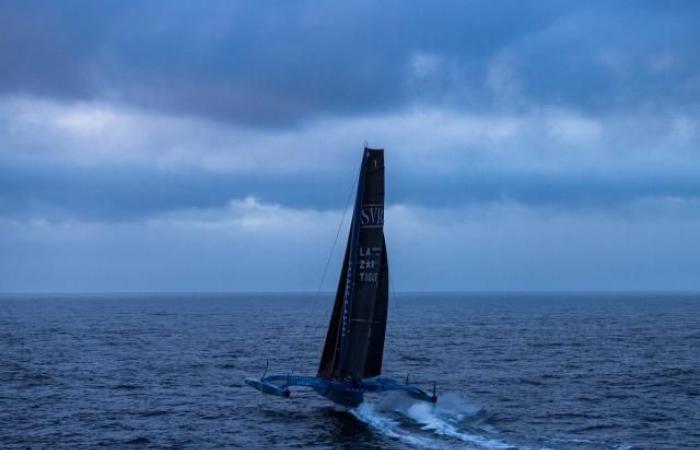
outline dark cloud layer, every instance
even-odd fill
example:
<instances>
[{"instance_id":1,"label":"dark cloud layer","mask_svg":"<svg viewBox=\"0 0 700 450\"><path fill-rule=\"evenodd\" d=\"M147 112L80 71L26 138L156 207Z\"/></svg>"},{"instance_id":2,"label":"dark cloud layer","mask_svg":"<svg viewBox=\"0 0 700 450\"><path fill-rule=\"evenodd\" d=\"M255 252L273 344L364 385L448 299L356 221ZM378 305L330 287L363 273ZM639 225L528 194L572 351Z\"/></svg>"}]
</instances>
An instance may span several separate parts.
<instances>
[{"instance_id":1,"label":"dark cloud layer","mask_svg":"<svg viewBox=\"0 0 700 450\"><path fill-rule=\"evenodd\" d=\"M0 75L0 92L77 99L105 99L176 114L208 116L231 122L264 125L288 124L316 116L360 114L395 109L417 103L474 109L523 108L545 104L596 110L639 108L697 108L699 57L695 43L700 41L699 12L697 2L590 3L577 7L568 2L366 2L209 2L205 7L198 2L60 2L20 1L0 4L0 53L3 57Z\"/></svg>"},{"instance_id":2,"label":"dark cloud layer","mask_svg":"<svg viewBox=\"0 0 700 450\"><path fill-rule=\"evenodd\" d=\"M261 175L217 174L201 171L175 172L149 170L95 169L19 166L0 170L0 216L7 218L43 217L49 219L72 219L107 221L138 221L176 210L223 208L232 200L251 196L264 203L300 209L335 210L346 208L355 178L355 172L296 175ZM626 204L647 199L664 198L691 201L700 200L700 180L696 177L647 174L643 176L619 176L582 174L578 176L520 172L490 172L484 171L455 175L438 175L398 173L394 172L387 177L389 203L414 205L430 209L452 208L475 203L511 202L536 207L570 210L587 209L611 212Z\"/></svg>"}]
</instances>

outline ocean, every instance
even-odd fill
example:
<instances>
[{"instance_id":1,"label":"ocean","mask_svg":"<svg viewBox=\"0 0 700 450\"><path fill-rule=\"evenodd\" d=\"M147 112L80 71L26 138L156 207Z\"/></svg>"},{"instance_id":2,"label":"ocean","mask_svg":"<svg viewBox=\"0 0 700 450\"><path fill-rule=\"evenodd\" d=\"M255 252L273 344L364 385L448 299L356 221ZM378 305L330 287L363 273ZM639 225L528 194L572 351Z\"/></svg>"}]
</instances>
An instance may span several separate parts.
<instances>
[{"instance_id":1,"label":"ocean","mask_svg":"<svg viewBox=\"0 0 700 450\"><path fill-rule=\"evenodd\" d=\"M333 299L327 294L120 294L98 295L4 295L0 297L0 448L304 448L327 449L700 449L700 294L629 293L428 293L395 295L391 297L383 373L388 376L424 382L436 381L439 399L435 407L397 395L368 395L363 405L348 411L305 389L293 390L290 400L263 395L242 383L245 376L261 376L268 359L271 373L315 374Z\"/></svg>"}]
</instances>

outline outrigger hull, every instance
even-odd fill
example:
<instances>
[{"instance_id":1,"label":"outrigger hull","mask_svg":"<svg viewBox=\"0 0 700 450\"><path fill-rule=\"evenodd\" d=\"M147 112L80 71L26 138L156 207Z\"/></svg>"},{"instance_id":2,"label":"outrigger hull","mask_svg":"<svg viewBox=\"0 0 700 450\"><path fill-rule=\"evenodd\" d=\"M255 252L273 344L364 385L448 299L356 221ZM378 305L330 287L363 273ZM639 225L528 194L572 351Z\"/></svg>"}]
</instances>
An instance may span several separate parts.
<instances>
[{"instance_id":1,"label":"outrigger hull","mask_svg":"<svg viewBox=\"0 0 700 450\"><path fill-rule=\"evenodd\" d=\"M356 407L364 401L364 392L377 393L389 391L402 391L411 397L426 402L435 403L437 399L434 384L432 394L428 393L415 384L403 384L387 377L377 377L365 379L358 383L352 383L327 379L319 377L299 376L273 375L261 378L245 378L246 384L265 394L287 398L291 396L289 388L297 386L310 387L319 394L338 404L348 407Z\"/></svg>"}]
</instances>

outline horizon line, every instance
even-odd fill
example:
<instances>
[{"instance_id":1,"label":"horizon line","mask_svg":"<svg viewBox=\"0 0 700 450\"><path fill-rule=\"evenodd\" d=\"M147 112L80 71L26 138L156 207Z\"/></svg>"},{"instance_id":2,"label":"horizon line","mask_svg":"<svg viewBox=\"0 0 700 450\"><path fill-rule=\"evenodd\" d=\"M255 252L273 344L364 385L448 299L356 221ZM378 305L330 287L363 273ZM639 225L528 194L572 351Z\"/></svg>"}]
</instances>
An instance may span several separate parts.
<instances>
[{"instance_id":1,"label":"horizon line","mask_svg":"<svg viewBox=\"0 0 700 450\"><path fill-rule=\"evenodd\" d=\"M222 290L162 290L142 291L138 290L132 291L0 291L0 297L12 296L16 295L20 296L35 295L39 296L62 295L77 295L81 296L92 295L217 295L307 295L312 296L335 295L335 291L276 290L272 291L258 290L242 290L238 291ZM700 290L678 289L547 289L513 289L497 290L493 289L479 290L412 290L392 291L391 295L436 294L700 294Z\"/></svg>"}]
</instances>

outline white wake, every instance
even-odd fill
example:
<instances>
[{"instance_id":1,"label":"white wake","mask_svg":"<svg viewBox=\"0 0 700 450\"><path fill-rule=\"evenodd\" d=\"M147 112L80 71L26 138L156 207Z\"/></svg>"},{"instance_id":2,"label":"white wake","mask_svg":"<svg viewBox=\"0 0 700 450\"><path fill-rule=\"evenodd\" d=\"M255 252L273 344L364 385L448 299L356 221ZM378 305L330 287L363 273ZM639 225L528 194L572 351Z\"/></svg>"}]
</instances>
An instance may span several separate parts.
<instances>
[{"instance_id":1,"label":"white wake","mask_svg":"<svg viewBox=\"0 0 700 450\"><path fill-rule=\"evenodd\" d=\"M440 435L450 437L466 443L472 444L477 448L501 450L506 449L515 449L516 447L501 441L470 433L459 429L453 424L438 415L436 410L434 410L432 405L423 402L419 402L410 406L406 412L406 416L414 420L422 425L422 429L432 431Z\"/></svg>"},{"instance_id":2,"label":"white wake","mask_svg":"<svg viewBox=\"0 0 700 450\"><path fill-rule=\"evenodd\" d=\"M386 436L420 448L439 449L447 448L444 444L438 441L414 434L400 428L400 424L396 421L377 412L372 404L364 401L359 407L349 410L353 415L360 420Z\"/></svg>"},{"instance_id":3,"label":"white wake","mask_svg":"<svg viewBox=\"0 0 700 450\"><path fill-rule=\"evenodd\" d=\"M483 435L491 432L487 429L480 428L474 432L468 432L461 426L466 419L476 421L481 410L454 394L444 394L436 405L414 400L402 395L388 395L378 404L366 402L351 411L353 415L377 431L388 437L419 448L441 449L454 448L459 441L463 444L461 448L477 450L500 450L517 449L517 446ZM421 431L412 431L390 416L392 410L417 425Z\"/></svg>"}]
</instances>

